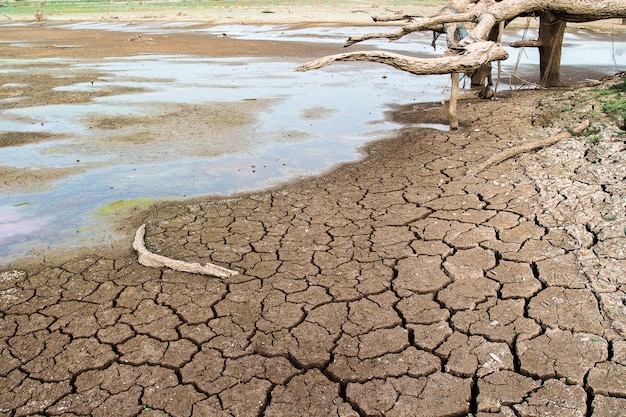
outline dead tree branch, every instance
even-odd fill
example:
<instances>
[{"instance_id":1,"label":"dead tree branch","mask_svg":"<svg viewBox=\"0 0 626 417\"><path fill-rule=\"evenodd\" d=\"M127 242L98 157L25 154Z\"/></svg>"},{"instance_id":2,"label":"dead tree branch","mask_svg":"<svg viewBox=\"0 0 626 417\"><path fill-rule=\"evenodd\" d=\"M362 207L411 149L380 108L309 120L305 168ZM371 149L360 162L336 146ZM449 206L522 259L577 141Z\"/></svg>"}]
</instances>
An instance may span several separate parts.
<instances>
[{"instance_id":1,"label":"dead tree branch","mask_svg":"<svg viewBox=\"0 0 626 417\"><path fill-rule=\"evenodd\" d=\"M512 20L517 17L530 15L542 12L550 11L563 20L573 22L583 22L622 17L626 17L626 2L619 2L611 0L512 0L506 1L478 0L469 12L447 13L439 12L436 16L411 18L411 22L398 31L390 33L375 33L349 38L344 46L349 46L366 40L384 38L394 41L414 32L433 30L442 33L444 24L453 23L476 22L477 24L469 33L470 39L485 39L495 24L499 22ZM403 16L404 20L411 16ZM385 21L379 18L374 20Z\"/></svg>"},{"instance_id":2,"label":"dead tree branch","mask_svg":"<svg viewBox=\"0 0 626 417\"><path fill-rule=\"evenodd\" d=\"M133 244L133 248L138 252L138 262L142 265L157 268L166 267L178 271L193 273L225 278L238 274L238 272L209 263L204 265L194 262L188 262L170 258L150 252L146 247L144 242L145 230L145 223L137 229Z\"/></svg>"},{"instance_id":3,"label":"dead tree branch","mask_svg":"<svg viewBox=\"0 0 626 417\"><path fill-rule=\"evenodd\" d=\"M562 36L567 21L583 22L612 18L626 18L626 0L452 0L433 16L427 17L405 15L377 21L404 20L410 21L399 30L389 33L373 33L349 38L344 46L350 46L367 40L385 38L393 42L411 33L421 31L430 31L446 34L448 52L435 58L420 58L382 51L363 51L327 56L299 66L295 71L306 71L324 67L337 61L365 61L381 63L418 75L437 74L450 74L471 73L472 83L487 93L482 95L486 98L492 97L490 70L489 62L503 60L509 57L500 44L492 43L507 23L518 17L540 15L540 38L534 43L524 42L513 46L534 46L539 48L540 54L541 86L559 86L560 58ZM451 126L457 125L456 102L458 95L456 91L450 101ZM467 29L464 23L471 23ZM484 72L490 72L486 78ZM481 71L475 71L482 66Z\"/></svg>"},{"instance_id":4,"label":"dead tree branch","mask_svg":"<svg viewBox=\"0 0 626 417\"><path fill-rule=\"evenodd\" d=\"M363 41L374 39L387 39L391 42L399 39L411 33L421 31L433 30L437 32L443 32L443 25L446 23L461 23L475 21L476 15L472 13L467 13L463 14L448 14L426 18L422 17L413 19L410 24L407 25L395 32L387 33L375 33L352 37L349 37L343 47L350 46Z\"/></svg>"},{"instance_id":5,"label":"dead tree branch","mask_svg":"<svg viewBox=\"0 0 626 417\"><path fill-rule=\"evenodd\" d=\"M364 61L375 62L389 65L397 69L419 75L437 74L460 73L470 72L486 62L508 59L508 53L499 45L493 42L484 41L471 44L457 51L434 58L418 58L386 51L362 51L332 55L298 66L295 70L302 72L324 67L338 61Z\"/></svg>"}]
</instances>

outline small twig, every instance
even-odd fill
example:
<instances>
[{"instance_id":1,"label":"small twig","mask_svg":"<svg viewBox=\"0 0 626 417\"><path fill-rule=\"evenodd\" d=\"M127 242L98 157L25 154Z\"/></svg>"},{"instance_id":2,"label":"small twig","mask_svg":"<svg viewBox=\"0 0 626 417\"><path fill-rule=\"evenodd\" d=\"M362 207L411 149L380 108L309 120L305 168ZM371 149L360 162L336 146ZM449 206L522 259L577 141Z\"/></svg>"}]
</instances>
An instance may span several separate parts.
<instances>
[{"instance_id":1,"label":"small twig","mask_svg":"<svg viewBox=\"0 0 626 417\"><path fill-rule=\"evenodd\" d=\"M4 13L2 14L10 20L12 20L12 18L6 13Z\"/></svg>"},{"instance_id":2,"label":"small twig","mask_svg":"<svg viewBox=\"0 0 626 417\"><path fill-rule=\"evenodd\" d=\"M547 138L523 144L515 147L509 148L497 154L492 156L485 161L469 169L466 176L470 176L475 175L494 165L496 165L504 161L520 154L553 145L561 140L569 138L573 136L571 133L578 134L585 130L590 124L589 120L585 120L571 131L564 131L554 136Z\"/></svg>"},{"instance_id":3,"label":"small twig","mask_svg":"<svg viewBox=\"0 0 626 417\"><path fill-rule=\"evenodd\" d=\"M226 278L238 274L238 272L209 263L202 265L198 263L182 261L155 254L147 250L144 242L145 230L145 224L142 224L137 231L133 243L133 248L138 252L138 262L142 265L157 268L166 267L178 271Z\"/></svg>"}]
</instances>

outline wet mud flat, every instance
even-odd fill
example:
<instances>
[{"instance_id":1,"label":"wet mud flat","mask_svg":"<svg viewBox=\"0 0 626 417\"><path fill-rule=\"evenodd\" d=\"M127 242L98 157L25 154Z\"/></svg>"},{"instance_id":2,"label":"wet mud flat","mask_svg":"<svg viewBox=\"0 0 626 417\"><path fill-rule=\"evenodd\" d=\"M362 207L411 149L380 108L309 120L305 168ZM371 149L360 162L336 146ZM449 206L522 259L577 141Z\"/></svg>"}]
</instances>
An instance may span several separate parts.
<instances>
[{"instance_id":1,"label":"wet mud flat","mask_svg":"<svg viewBox=\"0 0 626 417\"><path fill-rule=\"evenodd\" d=\"M621 416L626 406L626 253L625 141L621 126L600 111L607 93L615 95L625 79L618 77L589 88L503 93L498 101L468 101L460 107L462 129L456 132L419 128L415 124L445 125L445 108L431 104L408 103L391 106L385 120L401 127L387 138L365 146L366 159L273 189L223 198L209 197L162 203L128 215L127 226L146 224L146 245L152 252L187 261L215 263L239 271L238 276L220 279L139 265L128 240L124 247L88 249L73 256L49 256L36 263L16 263L0 272L0 412L10 415L237 416L337 416ZM590 117L593 129L544 149L525 153L470 176L467 172L496 153L564 131Z\"/></svg>"},{"instance_id":2,"label":"wet mud flat","mask_svg":"<svg viewBox=\"0 0 626 417\"><path fill-rule=\"evenodd\" d=\"M2 74L2 126L0 135L4 197L0 201L1 222L0 233L7 242L0 251L3 262L22 256L38 256L60 246L73 247L112 242L121 236L113 232L107 219L123 207L144 206L152 200L173 199L212 194L223 195L264 188L301 176L323 172L336 164L361 158L358 147L394 127L383 116L387 101L403 102L444 97L442 93L430 93L434 82L401 74L385 76L387 70L374 65L358 70L349 66L315 74L294 73L293 68L303 60L342 49L336 28L333 35L293 29L288 35L283 27L255 27L145 24L111 23L82 23L51 24L39 39L19 39L34 29L9 25L6 57Z\"/></svg>"}]
</instances>

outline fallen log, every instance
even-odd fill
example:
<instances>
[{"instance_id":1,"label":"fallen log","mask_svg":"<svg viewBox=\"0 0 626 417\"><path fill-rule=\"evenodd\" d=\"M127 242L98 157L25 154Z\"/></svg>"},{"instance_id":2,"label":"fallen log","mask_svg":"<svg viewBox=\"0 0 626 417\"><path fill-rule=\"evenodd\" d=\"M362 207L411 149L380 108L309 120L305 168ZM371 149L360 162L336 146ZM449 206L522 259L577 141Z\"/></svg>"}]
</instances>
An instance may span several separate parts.
<instances>
[{"instance_id":1,"label":"fallen log","mask_svg":"<svg viewBox=\"0 0 626 417\"><path fill-rule=\"evenodd\" d=\"M138 262L144 266L157 268L166 267L178 271L213 276L223 278L227 278L238 274L238 272L216 265L209 263L202 265L196 262L188 262L174 259L153 253L146 248L144 240L145 234L145 223L137 229L133 243L133 248L138 252Z\"/></svg>"}]
</instances>

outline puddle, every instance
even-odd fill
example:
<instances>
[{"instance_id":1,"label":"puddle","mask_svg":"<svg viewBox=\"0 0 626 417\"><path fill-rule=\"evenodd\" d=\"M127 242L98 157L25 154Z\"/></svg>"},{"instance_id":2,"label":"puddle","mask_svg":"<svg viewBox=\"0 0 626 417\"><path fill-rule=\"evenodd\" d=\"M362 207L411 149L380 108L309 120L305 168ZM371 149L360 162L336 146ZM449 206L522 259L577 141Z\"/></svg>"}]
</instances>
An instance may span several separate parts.
<instances>
[{"instance_id":1,"label":"puddle","mask_svg":"<svg viewBox=\"0 0 626 417\"><path fill-rule=\"evenodd\" d=\"M24 187L11 187L0 196L0 261L41 253L54 247L105 243L117 237L95 212L114 201L144 198L172 199L211 194L226 195L238 192L263 189L300 176L318 174L338 164L360 158L359 148L369 141L387 134L397 126L384 120L386 103L440 100L446 77L416 77L376 65L344 64L320 71L299 74L292 70L299 62L275 62L269 59L244 58L215 60L183 56L148 55L129 58L115 58L94 62L45 64L48 72L91 71L101 75L93 84L84 82L60 88L69 92L123 86L142 89L138 92L96 98L87 103L50 105L4 110L0 115L0 133L26 132L62 135L63 139L45 141L0 149L1 165L43 173L49 170L67 169L68 175L61 178L57 176L35 191L24 193ZM79 173L71 169L83 166Z\"/></svg>"},{"instance_id":2,"label":"puddle","mask_svg":"<svg viewBox=\"0 0 626 417\"><path fill-rule=\"evenodd\" d=\"M42 178L35 188L18 184L4 188L0 200L0 263L55 248L107 243L117 238L102 215L103 209L123 200L174 199L205 195L223 195L266 188L300 176L319 174L337 164L360 159L359 147L400 127L385 120L386 105L439 101L449 94L441 90L448 80L447 76L415 76L381 65L362 63L342 63L316 71L298 74L292 69L302 62L254 58L211 59L178 55L141 55L132 57L84 61L56 59L26 60L0 59L2 71L18 71L22 68L61 77L73 72L98 74L94 80L56 88L68 92L108 91L117 87L130 88L133 92L98 97L86 103L48 105L0 111L0 133L21 132L56 135L54 140L0 148L0 166ZM154 22L131 25L121 22L85 22L62 25L66 28L101 30L125 30L135 33L164 33L195 30L243 38L342 43L350 35L378 31L382 28L316 28L292 30L279 26L224 25L211 27L185 22L167 24ZM566 36L568 46L563 63L571 66L574 59L586 63L589 52L594 50L594 65L611 68L615 59L623 63L624 45L595 41L588 46L583 35ZM371 41L377 46L430 54L431 35L419 34L393 44ZM519 65L533 66L537 59L528 48ZM505 67L510 70L515 63L518 51L513 49ZM448 131L445 125L429 124L422 127Z\"/></svg>"},{"instance_id":3,"label":"puddle","mask_svg":"<svg viewBox=\"0 0 626 417\"><path fill-rule=\"evenodd\" d=\"M450 126L448 125L433 123L420 123L413 125L413 126L426 129L430 129L442 131L450 131Z\"/></svg>"}]
</instances>

